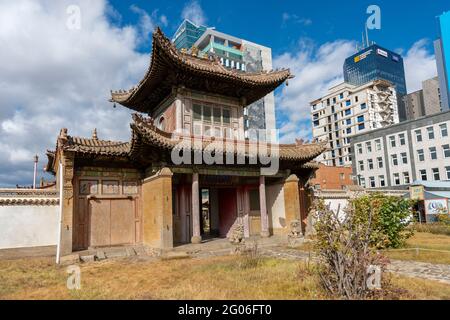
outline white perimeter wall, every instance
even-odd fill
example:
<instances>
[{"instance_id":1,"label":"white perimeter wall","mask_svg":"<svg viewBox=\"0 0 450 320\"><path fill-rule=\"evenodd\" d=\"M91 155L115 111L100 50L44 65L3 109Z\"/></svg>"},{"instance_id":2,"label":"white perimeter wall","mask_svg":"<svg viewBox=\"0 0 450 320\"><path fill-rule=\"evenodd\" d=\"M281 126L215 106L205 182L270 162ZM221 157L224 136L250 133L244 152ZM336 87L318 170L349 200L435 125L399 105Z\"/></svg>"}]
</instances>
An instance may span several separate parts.
<instances>
[{"instance_id":1,"label":"white perimeter wall","mask_svg":"<svg viewBox=\"0 0 450 320\"><path fill-rule=\"evenodd\" d=\"M57 245L57 234L58 214L59 206L0 206L0 249Z\"/></svg>"}]
</instances>

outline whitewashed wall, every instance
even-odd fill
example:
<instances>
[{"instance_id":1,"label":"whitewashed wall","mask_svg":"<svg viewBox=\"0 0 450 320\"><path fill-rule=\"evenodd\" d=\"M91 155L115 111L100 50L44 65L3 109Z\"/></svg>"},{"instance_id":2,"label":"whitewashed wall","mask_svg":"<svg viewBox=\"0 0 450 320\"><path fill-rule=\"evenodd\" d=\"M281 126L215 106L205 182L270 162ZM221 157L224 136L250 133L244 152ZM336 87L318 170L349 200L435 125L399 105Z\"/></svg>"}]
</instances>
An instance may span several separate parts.
<instances>
[{"instance_id":1,"label":"whitewashed wall","mask_svg":"<svg viewBox=\"0 0 450 320\"><path fill-rule=\"evenodd\" d=\"M41 206L29 205L19 205L17 206L0 206L0 249L32 247L56 245L57 239L58 211L59 207L56 205Z\"/></svg>"},{"instance_id":2,"label":"whitewashed wall","mask_svg":"<svg viewBox=\"0 0 450 320\"><path fill-rule=\"evenodd\" d=\"M282 229L286 227L285 207L284 202L284 191L283 184L278 184L274 185L266 185L266 200L269 217L272 219L270 224L273 229Z\"/></svg>"}]
</instances>

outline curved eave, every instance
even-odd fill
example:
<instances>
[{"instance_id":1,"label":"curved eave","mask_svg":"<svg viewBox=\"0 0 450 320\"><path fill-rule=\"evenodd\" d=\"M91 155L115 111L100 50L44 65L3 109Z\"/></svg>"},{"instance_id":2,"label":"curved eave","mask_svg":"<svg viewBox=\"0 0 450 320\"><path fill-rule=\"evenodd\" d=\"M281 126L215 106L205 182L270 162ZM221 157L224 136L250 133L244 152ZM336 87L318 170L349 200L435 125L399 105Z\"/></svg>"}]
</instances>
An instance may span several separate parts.
<instances>
[{"instance_id":1,"label":"curved eave","mask_svg":"<svg viewBox=\"0 0 450 320\"><path fill-rule=\"evenodd\" d=\"M202 79L209 79L226 83L240 90L249 90L248 104L258 100L275 89L284 82L293 77L288 69L279 71L255 73L245 73L229 70L222 66L219 61L206 58L195 57L188 54L179 52L162 32L158 27L153 35L152 58L148 69L144 77L137 86L132 89L127 91L111 92L111 101L116 102L129 108L142 112L145 108L139 106L145 101L149 94L157 90L161 90L160 83L167 81L168 72L183 73ZM260 88L261 93L250 92ZM176 72L169 70L176 68ZM243 96L247 95L243 92Z\"/></svg>"},{"instance_id":2,"label":"curved eave","mask_svg":"<svg viewBox=\"0 0 450 320\"><path fill-rule=\"evenodd\" d=\"M182 145L180 144L180 140L174 140L171 134L160 130L155 127L152 122L138 115L133 116L134 121L131 125L132 131L132 140L130 148L130 157L135 158L142 154L142 150L147 146L155 147L166 151L170 151ZM268 145L269 154L272 148L277 148L278 152L279 161L288 161L306 163L314 159L324 152L326 148L325 144L321 143L314 143L312 144L302 144L304 145L292 144ZM212 141L206 141L202 144L202 150L192 149L195 151L203 151ZM244 142L246 151L244 155L247 158L252 155L248 154L249 147L248 143ZM192 139L190 146L196 146ZM236 155L239 148L235 147L234 150Z\"/></svg>"}]
</instances>

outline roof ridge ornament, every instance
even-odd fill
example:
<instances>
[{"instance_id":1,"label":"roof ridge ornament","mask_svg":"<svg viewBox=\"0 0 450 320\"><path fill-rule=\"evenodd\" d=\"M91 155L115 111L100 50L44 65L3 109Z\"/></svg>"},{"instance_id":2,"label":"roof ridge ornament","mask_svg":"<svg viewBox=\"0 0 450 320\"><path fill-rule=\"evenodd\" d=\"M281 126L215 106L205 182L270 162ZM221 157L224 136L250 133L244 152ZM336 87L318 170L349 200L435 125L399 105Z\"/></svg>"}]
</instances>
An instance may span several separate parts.
<instances>
[{"instance_id":1,"label":"roof ridge ornament","mask_svg":"<svg viewBox=\"0 0 450 320\"><path fill-rule=\"evenodd\" d=\"M92 139L96 141L98 141L97 130L98 129L94 128L92 134Z\"/></svg>"}]
</instances>

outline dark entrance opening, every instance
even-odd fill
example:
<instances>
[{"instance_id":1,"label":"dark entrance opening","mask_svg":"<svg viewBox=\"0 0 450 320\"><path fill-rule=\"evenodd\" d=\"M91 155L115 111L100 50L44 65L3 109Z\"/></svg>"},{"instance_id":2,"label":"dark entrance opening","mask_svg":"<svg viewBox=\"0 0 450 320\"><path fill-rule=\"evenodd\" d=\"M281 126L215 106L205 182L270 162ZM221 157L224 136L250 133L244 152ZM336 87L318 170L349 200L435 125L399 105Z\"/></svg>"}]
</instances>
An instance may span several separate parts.
<instances>
[{"instance_id":1,"label":"dark entrance opening","mask_svg":"<svg viewBox=\"0 0 450 320\"><path fill-rule=\"evenodd\" d=\"M211 227L211 203L210 190L205 188L200 189L200 200L201 206L200 211L201 209L200 222L201 232L202 238L208 238L212 236Z\"/></svg>"}]
</instances>

